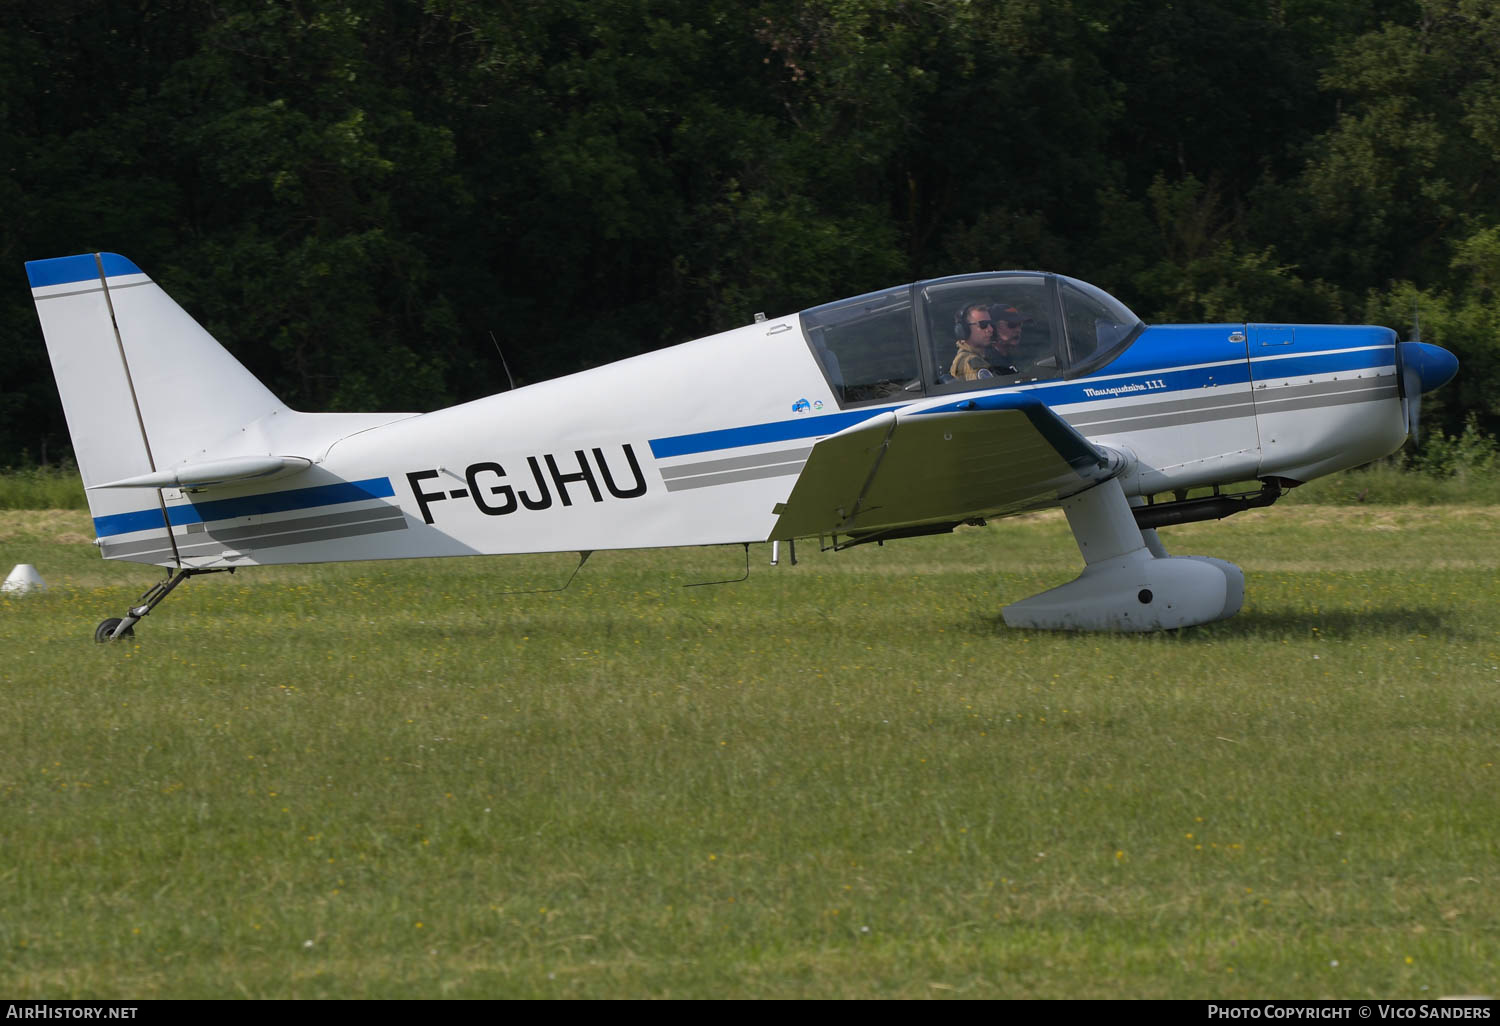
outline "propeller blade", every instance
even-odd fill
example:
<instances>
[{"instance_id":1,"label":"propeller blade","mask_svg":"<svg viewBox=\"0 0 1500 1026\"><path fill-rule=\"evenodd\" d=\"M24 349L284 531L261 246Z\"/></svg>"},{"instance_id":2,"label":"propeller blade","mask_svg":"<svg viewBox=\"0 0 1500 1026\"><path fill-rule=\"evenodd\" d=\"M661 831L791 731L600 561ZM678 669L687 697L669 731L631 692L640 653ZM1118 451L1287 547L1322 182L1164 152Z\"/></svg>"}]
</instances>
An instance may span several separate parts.
<instances>
[{"instance_id":1,"label":"propeller blade","mask_svg":"<svg viewBox=\"0 0 1500 1026\"><path fill-rule=\"evenodd\" d=\"M1410 383L1412 376L1420 377L1413 372L1403 370L1403 380L1409 383L1405 386L1406 395L1403 400L1403 410L1405 417L1407 434L1413 443L1419 443L1420 439L1419 431L1421 396L1419 384L1415 387Z\"/></svg>"},{"instance_id":2,"label":"propeller blade","mask_svg":"<svg viewBox=\"0 0 1500 1026\"><path fill-rule=\"evenodd\" d=\"M1397 343L1396 351L1399 381L1408 434L1414 441L1418 440L1421 395L1447 383L1457 373L1458 361L1451 353L1437 345L1413 341Z\"/></svg>"}]
</instances>

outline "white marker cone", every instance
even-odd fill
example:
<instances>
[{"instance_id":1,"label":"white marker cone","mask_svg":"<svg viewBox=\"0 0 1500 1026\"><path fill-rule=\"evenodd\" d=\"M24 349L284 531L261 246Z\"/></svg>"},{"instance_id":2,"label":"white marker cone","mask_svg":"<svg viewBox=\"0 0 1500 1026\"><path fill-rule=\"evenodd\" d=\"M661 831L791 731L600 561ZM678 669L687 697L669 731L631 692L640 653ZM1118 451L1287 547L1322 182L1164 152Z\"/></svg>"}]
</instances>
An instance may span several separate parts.
<instances>
[{"instance_id":1,"label":"white marker cone","mask_svg":"<svg viewBox=\"0 0 1500 1026\"><path fill-rule=\"evenodd\" d=\"M1 592L23 594L35 591L45 591L48 586L32 564L17 564L0 587Z\"/></svg>"}]
</instances>

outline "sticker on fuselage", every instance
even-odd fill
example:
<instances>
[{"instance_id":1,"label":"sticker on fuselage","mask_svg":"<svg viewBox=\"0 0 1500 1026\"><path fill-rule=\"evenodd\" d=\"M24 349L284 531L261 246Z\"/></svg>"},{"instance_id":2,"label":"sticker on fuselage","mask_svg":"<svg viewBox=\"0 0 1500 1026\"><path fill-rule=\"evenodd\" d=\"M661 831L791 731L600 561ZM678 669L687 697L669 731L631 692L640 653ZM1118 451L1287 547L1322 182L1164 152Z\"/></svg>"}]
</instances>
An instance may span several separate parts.
<instances>
[{"instance_id":1,"label":"sticker on fuselage","mask_svg":"<svg viewBox=\"0 0 1500 1026\"><path fill-rule=\"evenodd\" d=\"M1116 397L1133 393L1165 390L1168 386L1164 379L1148 379L1121 385L1105 387L1083 387L1083 393L1087 398Z\"/></svg>"}]
</instances>

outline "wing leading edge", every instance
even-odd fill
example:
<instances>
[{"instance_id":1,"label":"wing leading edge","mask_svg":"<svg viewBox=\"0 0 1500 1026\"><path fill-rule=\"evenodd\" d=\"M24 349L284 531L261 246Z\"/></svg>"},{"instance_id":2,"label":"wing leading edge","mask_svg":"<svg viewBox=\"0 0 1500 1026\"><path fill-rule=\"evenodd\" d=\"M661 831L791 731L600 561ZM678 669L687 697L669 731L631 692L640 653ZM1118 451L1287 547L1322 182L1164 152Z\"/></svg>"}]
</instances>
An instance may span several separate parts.
<instances>
[{"instance_id":1,"label":"wing leading edge","mask_svg":"<svg viewBox=\"0 0 1500 1026\"><path fill-rule=\"evenodd\" d=\"M1011 393L935 400L887 411L817 442L786 503L777 507L779 518L769 538L784 539L824 534L874 535L902 528L958 523L976 517L999 516L1048 507L1119 473L1125 460L1118 453L1094 446L1034 395Z\"/></svg>"}]
</instances>

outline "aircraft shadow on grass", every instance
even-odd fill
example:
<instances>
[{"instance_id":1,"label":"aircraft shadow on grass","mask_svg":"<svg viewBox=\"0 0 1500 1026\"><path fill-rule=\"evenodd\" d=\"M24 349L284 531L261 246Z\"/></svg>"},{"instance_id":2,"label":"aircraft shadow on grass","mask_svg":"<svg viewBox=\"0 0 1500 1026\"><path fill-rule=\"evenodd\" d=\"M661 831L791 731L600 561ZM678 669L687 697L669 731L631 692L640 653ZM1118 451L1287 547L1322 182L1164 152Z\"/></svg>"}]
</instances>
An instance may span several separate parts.
<instances>
[{"instance_id":1,"label":"aircraft shadow on grass","mask_svg":"<svg viewBox=\"0 0 1500 1026\"><path fill-rule=\"evenodd\" d=\"M1173 631L1171 636L1185 644L1213 644L1224 640L1242 638L1260 641L1317 640L1345 642L1378 639L1382 637L1438 639L1461 642L1482 641L1482 635L1470 626L1458 623L1431 609L1402 606L1378 609L1286 612L1249 609L1204 631ZM996 616L991 622L995 634L1010 631L1002 618Z\"/></svg>"}]
</instances>

